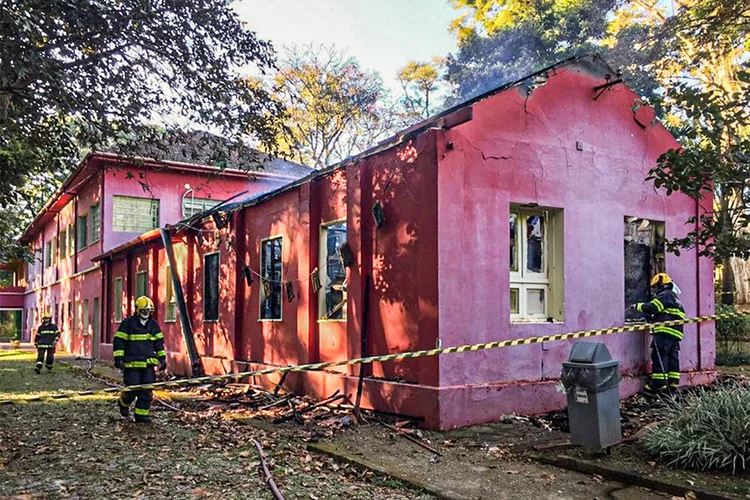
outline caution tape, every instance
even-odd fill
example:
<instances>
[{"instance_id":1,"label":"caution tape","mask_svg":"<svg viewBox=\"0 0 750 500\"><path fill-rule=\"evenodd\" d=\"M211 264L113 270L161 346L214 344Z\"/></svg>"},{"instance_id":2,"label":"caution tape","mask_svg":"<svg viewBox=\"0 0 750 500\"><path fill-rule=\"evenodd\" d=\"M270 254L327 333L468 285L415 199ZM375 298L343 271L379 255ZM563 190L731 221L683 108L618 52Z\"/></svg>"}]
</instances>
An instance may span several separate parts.
<instances>
[{"instance_id":1,"label":"caution tape","mask_svg":"<svg viewBox=\"0 0 750 500\"><path fill-rule=\"evenodd\" d=\"M40 401L70 399L78 397L144 390L165 389L243 378L247 377L308 371L318 371L337 366L356 365L441 355L510 347L540 343L608 335L619 333L647 330L657 326L674 326L750 315L750 311L711 315L654 323L638 323L624 326L574 332L466 345L373 356L336 361L273 368L213 376L208 376L154 383L77 392L65 392L57 394L34 396L0 401L0 405L10 405Z\"/></svg>"}]
</instances>

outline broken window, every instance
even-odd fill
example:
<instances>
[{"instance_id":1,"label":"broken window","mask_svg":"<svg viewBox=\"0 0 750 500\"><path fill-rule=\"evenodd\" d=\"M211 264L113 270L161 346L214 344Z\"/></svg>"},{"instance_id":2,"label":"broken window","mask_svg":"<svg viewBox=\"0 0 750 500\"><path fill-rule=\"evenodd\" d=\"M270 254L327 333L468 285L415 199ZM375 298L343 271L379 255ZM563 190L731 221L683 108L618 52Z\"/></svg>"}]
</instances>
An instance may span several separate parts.
<instances>
[{"instance_id":1,"label":"broken window","mask_svg":"<svg viewBox=\"0 0 750 500\"><path fill-rule=\"evenodd\" d=\"M664 222L632 217L626 217L624 223L624 247L625 307L638 302L645 302L651 300L650 280L653 275L665 271L665 227Z\"/></svg>"},{"instance_id":2,"label":"broken window","mask_svg":"<svg viewBox=\"0 0 750 500\"><path fill-rule=\"evenodd\" d=\"M282 237L277 237L261 241L261 273L262 275L260 291L260 320L282 320L281 308L282 298Z\"/></svg>"},{"instance_id":3,"label":"broken window","mask_svg":"<svg viewBox=\"0 0 750 500\"><path fill-rule=\"evenodd\" d=\"M346 270L340 249L347 239L347 229L346 222L333 222L335 223L324 224L321 229L320 274L324 280L322 284L320 306L320 319L345 320L347 295L346 288Z\"/></svg>"},{"instance_id":4,"label":"broken window","mask_svg":"<svg viewBox=\"0 0 750 500\"><path fill-rule=\"evenodd\" d=\"M516 207L512 207L510 214L510 295L509 293L511 320L562 320L562 214L561 210Z\"/></svg>"}]
</instances>

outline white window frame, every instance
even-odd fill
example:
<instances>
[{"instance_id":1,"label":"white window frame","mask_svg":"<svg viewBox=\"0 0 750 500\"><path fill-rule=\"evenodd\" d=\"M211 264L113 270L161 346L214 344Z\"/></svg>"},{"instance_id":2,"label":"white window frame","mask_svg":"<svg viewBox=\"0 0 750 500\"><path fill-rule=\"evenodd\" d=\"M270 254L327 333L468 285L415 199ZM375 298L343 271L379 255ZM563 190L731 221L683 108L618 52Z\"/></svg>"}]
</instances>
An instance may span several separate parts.
<instances>
[{"instance_id":1,"label":"white window frame","mask_svg":"<svg viewBox=\"0 0 750 500\"><path fill-rule=\"evenodd\" d=\"M221 292L221 286L220 282L221 274L221 259L219 251L216 251L203 254L203 323L219 323L221 316L221 300L220 296ZM207 297L206 293L207 285L208 267L206 263L208 257L213 256L214 255L218 256L217 284L217 319L206 319L206 315Z\"/></svg>"},{"instance_id":2,"label":"white window frame","mask_svg":"<svg viewBox=\"0 0 750 500\"><path fill-rule=\"evenodd\" d=\"M281 284L280 303L280 318L262 318L263 305L265 298L265 290L263 286L263 281L264 269L263 264L264 244L266 242L278 239L281 241L280 250L281 277L283 282L284 270L283 258L284 248L284 240L283 235L275 235L260 240L259 257L259 268L261 276L259 280L259 298L258 321L265 322L283 322L284 300L284 287L283 283Z\"/></svg>"},{"instance_id":3,"label":"white window frame","mask_svg":"<svg viewBox=\"0 0 750 500\"><path fill-rule=\"evenodd\" d=\"M327 233L329 227L347 223L346 218L336 220L327 222L321 224L319 234L319 278L322 286L318 292L318 322L347 322L347 315L346 313L347 305L343 305L341 318L325 318L326 313L326 292L327 270ZM347 302L347 293L344 289L344 302ZM348 225L347 227L347 242L348 240Z\"/></svg>"},{"instance_id":4,"label":"white window frame","mask_svg":"<svg viewBox=\"0 0 750 500\"><path fill-rule=\"evenodd\" d=\"M89 213L88 223L89 227L89 245L93 244L99 241L101 236L101 218L100 203L95 204L90 206Z\"/></svg>"},{"instance_id":5,"label":"white window frame","mask_svg":"<svg viewBox=\"0 0 750 500\"><path fill-rule=\"evenodd\" d=\"M186 219L196 214L201 213L214 207L220 204L223 200L209 198L187 197L188 196L182 198L182 204L181 211L183 219ZM188 204L190 204L190 213L187 213L186 208L188 208ZM196 205L201 205L200 209L196 210Z\"/></svg>"},{"instance_id":6,"label":"white window frame","mask_svg":"<svg viewBox=\"0 0 750 500\"><path fill-rule=\"evenodd\" d=\"M161 213L160 200L156 198L151 198L127 196L114 195L112 207L112 232L119 232L142 233L159 227L160 223ZM133 223L139 221L128 217L128 209L120 205L127 203L133 204L144 203L143 207L136 208L132 205L129 210L130 211L141 209L146 209L145 204L148 203L148 209L150 213L154 209L155 214L148 213L152 218L148 228L146 225L138 227Z\"/></svg>"},{"instance_id":7,"label":"white window frame","mask_svg":"<svg viewBox=\"0 0 750 500\"><path fill-rule=\"evenodd\" d=\"M510 313L511 321L516 322L531 321L536 322L545 321L549 318L550 301L549 255L550 245L550 215L548 210L542 209L528 209L515 206L511 206L510 215L517 214L515 242L518 270L510 272L510 279L509 299L510 303L510 290L518 289L518 302L519 306L518 313ZM528 217L537 215L543 217L542 266L544 272L538 273L525 269L528 249L528 240L525 229ZM544 313L534 314L528 314L528 294L529 290L544 290Z\"/></svg>"}]
</instances>

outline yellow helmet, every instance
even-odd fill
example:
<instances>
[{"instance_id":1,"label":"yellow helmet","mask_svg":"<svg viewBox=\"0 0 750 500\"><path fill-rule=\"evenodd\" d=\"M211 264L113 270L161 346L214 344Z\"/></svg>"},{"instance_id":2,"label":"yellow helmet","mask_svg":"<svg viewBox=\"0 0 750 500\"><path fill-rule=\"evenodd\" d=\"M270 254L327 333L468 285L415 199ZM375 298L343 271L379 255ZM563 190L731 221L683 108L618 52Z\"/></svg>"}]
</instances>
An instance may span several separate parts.
<instances>
[{"instance_id":1,"label":"yellow helmet","mask_svg":"<svg viewBox=\"0 0 750 500\"><path fill-rule=\"evenodd\" d=\"M42 319L51 319L52 317L51 313L49 312L44 312L42 315Z\"/></svg>"},{"instance_id":2,"label":"yellow helmet","mask_svg":"<svg viewBox=\"0 0 750 500\"><path fill-rule=\"evenodd\" d=\"M665 285L673 282L670 276L665 273L658 273L651 279L650 286L654 287L660 285Z\"/></svg>"},{"instance_id":3,"label":"yellow helmet","mask_svg":"<svg viewBox=\"0 0 750 500\"><path fill-rule=\"evenodd\" d=\"M154 310L154 303L149 297L145 296L141 296L136 299L135 305L136 313L140 312L142 310L147 310L150 312Z\"/></svg>"}]
</instances>

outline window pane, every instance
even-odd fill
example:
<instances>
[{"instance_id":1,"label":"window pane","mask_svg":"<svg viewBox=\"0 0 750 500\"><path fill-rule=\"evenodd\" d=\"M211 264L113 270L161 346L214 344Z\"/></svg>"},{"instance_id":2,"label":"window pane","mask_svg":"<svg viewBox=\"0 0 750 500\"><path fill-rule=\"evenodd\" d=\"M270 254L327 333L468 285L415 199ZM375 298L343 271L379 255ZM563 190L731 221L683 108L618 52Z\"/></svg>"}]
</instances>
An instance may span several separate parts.
<instances>
[{"instance_id":1,"label":"window pane","mask_svg":"<svg viewBox=\"0 0 750 500\"><path fill-rule=\"evenodd\" d=\"M520 310L519 303L519 290L513 287L510 291L510 314L519 314Z\"/></svg>"},{"instance_id":2,"label":"window pane","mask_svg":"<svg viewBox=\"0 0 750 500\"><path fill-rule=\"evenodd\" d=\"M281 262L282 244L281 238L276 238L272 240L267 240L262 243L261 262L262 279L261 298L261 319L281 319L282 266Z\"/></svg>"},{"instance_id":3,"label":"window pane","mask_svg":"<svg viewBox=\"0 0 750 500\"><path fill-rule=\"evenodd\" d=\"M92 243L98 241L100 238L100 208L98 204L94 205L90 208L90 216L91 236L90 240Z\"/></svg>"},{"instance_id":4,"label":"window pane","mask_svg":"<svg viewBox=\"0 0 750 500\"><path fill-rule=\"evenodd\" d=\"M159 223L159 200L148 198L142 198L122 196L113 196L113 221L112 225L113 231L122 232L136 232L141 233L158 227Z\"/></svg>"},{"instance_id":5,"label":"window pane","mask_svg":"<svg viewBox=\"0 0 750 500\"><path fill-rule=\"evenodd\" d=\"M119 278L115 278L114 287L114 321L118 322L122 321L122 304L123 282L122 277L117 277Z\"/></svg>"},{"instance_id":6,"label":"window pane","mask_svg":"<svg viewBox=\"0 0 750 500\"><path fill-rule=\"evenodd\" d=\"M545 290L541 289L528 289L527 292L527 314L532 315L544 315L546 310L544 300L545 302Z\"/></svg>"},{"instance_id":7,"label":"window pane","mask_svg":"<svg viewBox=\"0 0 750 500\"><path fill-rule=\"evenodd\" d=\"M147 272L143 271L136 273L136 298L147 295Z\"/></svg>"},{"instance_id":8,"label":"window pane","mask_svg":"<svg viewBox=\"0 0 750 500\"><path fill-rule=\"evenodd\" d=\"M212 208L222 202L218 200L206 198L199 198L185 197L182 201L182 208L183 218L188 218L198 213L200 213Z\"/></svg>"},{"instance_id":9,"label":"window pane","mask_svg":"<svg viewBox=\"0 0 750 500\"><path fill-rule=\"evenodd\" d=\"M518 215L512 212L510 215L510 272L518 272L518 263L517 240L517 225Z\"/></svg>"},{"instance_id":10,"label":"window pane","mask_svg":"<svg viewBox=\"0 0 750 500\"><path fill-rule=\"evenodd\" d=\"M204 256L205 267L204 278L204 291L205 295L204 302L204 321L217 321L219 318L219 254L216 253Z\"/></svg>"},{"instance_id":11,"label":"window pane","mask_svg":"<svg viewBox=\"0 0 750 500\"><path fill-rule=\"evenodd\" d=\"M167 321L172 321L176 320L176 299L174 293L172 275L171 270L171 266L167 265L165 268L166 299L166 311L165 316Z\"/></svg>"},{"instance_id":12,"label":"window pane","mask_svg":"<svg viewBox=\"0 0 750 500\"><path fill-rule=\"evenodd\" d=\"M87 215L78 217L78 222L77 226L78 230L78 241L77 246L79 250L85 248L88 244L87 240L88 232L88 219Z\"/></svg>"},{"instance_id":13,"label":"window pane","mask_svg":"<svg viewBox=\"0 0 750 500\"><path fill-rule=\"evenodd\" d=\"M544 221L542 216L536 215L531 215L526 218L527 241L527 250L526 269L531 272L539 273L544 272L543 268L544 230Z\"/></svg>"},{"instance_id":14,"label":"window pane","mask_svg":"<svg viewBox=\"0 0 750 500\"><path fill-rule=\"evenodd\" d=\"M325 296L325 310L322 318L329 319L346 319L346 269L343 263L340 248L346 241L347 235L346 222L325 227L324 234L326 245L324 268L325 272L324 282Z\"/></svg>"}]
</instances>

